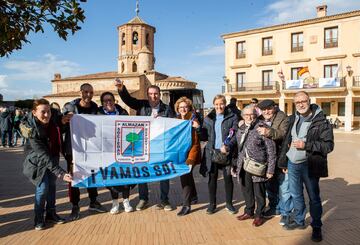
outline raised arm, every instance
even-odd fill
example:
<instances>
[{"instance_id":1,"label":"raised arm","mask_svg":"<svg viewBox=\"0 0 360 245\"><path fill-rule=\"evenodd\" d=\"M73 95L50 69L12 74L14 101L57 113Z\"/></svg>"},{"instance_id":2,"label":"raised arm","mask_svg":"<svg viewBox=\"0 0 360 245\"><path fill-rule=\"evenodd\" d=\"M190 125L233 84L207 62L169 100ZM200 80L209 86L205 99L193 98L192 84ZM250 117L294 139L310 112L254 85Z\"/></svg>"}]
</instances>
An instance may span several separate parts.
<instances>
[{"instance_id":1,"label":"raised arm","mask_svg":"<svg viewBox=\"0 0 360 245\"><path fill-rule=\"evenodd\" d=\"M115 86L117 87L118 93L123 102L132 109L137 110L141 109L141 106L142 108L144 102L143 100L139 100L131 96L123 83L124 82L119 79L116 79L115 82Z\"/></svg>"}]
</instances>

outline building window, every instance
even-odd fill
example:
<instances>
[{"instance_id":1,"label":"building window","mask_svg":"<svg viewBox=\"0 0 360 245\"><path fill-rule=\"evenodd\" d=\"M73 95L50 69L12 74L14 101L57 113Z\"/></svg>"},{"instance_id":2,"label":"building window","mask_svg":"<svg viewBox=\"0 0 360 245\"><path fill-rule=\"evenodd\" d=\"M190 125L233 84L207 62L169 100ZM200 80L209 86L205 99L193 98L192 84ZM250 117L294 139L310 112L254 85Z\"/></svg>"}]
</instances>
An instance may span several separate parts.
<instances>
[{"instance_id":1,"label":"building window","mask_svg":"<svg viewBox=\"0 0 360 245\"><path fill-rule=\"evenodd\" d=\"M241 72L236 74L237 76L237 89L238 91L242 91L244 90L245 76L245 72Z\"/></svg>"},{"instance_id":2,"label":"building window","mask_svg":"<svg viewBox=\"0 0 360 245\"><path fill-rule=\"evenodd\" d=\"M245 41L240 41L242 42L237 42L236 45L236 57L237 59L244 58L246 57L245 48Z\"/></svg>"},{"instance_id":3,"label":"building window","mask_svg":"<svg viewBox=\"0 0 360 245\"><path fill-rule=\"evenodd\" d=\"M303 34L302 32L300 33L292 33L291 38L291 52L298 52L303 51Z\"/></svg>"},{"instance_id":4,"label":"building window","mask_svg":"<svg viewBox=\"0 0 360 245\"><path fill-rule=\"evenodd\" d=\"M360 102L354 102L354 116L360 116Z\"/></svg>"},{"instance_id":5,"label":"building window","mask_svg":"<svg viewBox=\"0 0 360 245\"><path fill-rule=\"evenodd\" d=\"M303 67L298 67L294 68L291 68L291 80L298 80L300 78L298 74L298 71Z\"/></svg>"},{"instance_id":6,"label":"building window","mask_svg":"<svg viewBox=\"0 0 360 245\"><path fill-rule=\"evenodd\" d=\"M150 43L149 38L149 33L147 33L146 36L146 44L148 47Z\"/></svg>"},{"instance_id":7,"label":"building window","mask_svg":"<svg viewBox=\"0 0 360 245\"><path fill-rule=\"evenodd\" d=\"M325 28L324 31L324 37L325 35L324 42L324 48L329 48L338 47L338 27L333 27L329 28Z\"/></svg>"},{"instance_id":8,"label":"building window","mask_svg":"<svg viewBox=\"0 0 360 245\"><path fill-rule=\"evenodd\" d=\"M121 73L124 73L125 69L124 63L122 61L121 66Z\"/></svg>"},{"instance_id":9,"label":"building window","mask_svg":"<svg viewBox=\"0 0 360 245\"><path fill-rule=\"evenodd\" d=\"M137 32L133 32L132 39L134 45L136 45L138 42L138 33Z\"/></svg>"},{"instance_id":10,"label":"building window","mask_svg":"<svg viewBox=\"0 0 360 245\"><path fill-rule=\"evenodd\" d=\"M268 38L263 38L262 41L262 55L264 56L268 55L272 55L273 54L272 43L272 37L266 37Z\"/></svg>"},{"instance_id":11,"label":"building window","mask_svg":"<svg viewBox=\"0 0 360 245\"><path fill-rule=\"evenodd\" d=\"M125 33L122 33L121 40L121 45L125 45Z\"/></svg>"},{"instance_id":12,"label":"building window","mask_svg":"<svg viewBox=\"0 0 360 245\"><path fill-rule=\"evenodd\" d=\"M137 66L136 62L133 62L132 67L132 72L137 72Z\"/></svg>"},{"instance_id":13,"label":"building window","mask_svg":"<svg viewBox=\"0 0 360 245\"><path fill-rule=\"evenodd\" d=\"M338 69L338 65L336 64L332 64L334 65L324 65L324 77L327 78L337 77Z\"/></svg>"},{"instance_id":14,"label":"building window","mask_svg":"<svg viewBox=\"0 0 360 245\"><path fill-rule=\"evenodd\" d=\"M329 102L322 102L321 104L321 108L323 111L323 112L326 116L330 116L331 112L331 103Z\"/></svg>"},{"instance_id":15,"label":"building window","mask_svg":"<svg viewBox=\"0 0 360 245\"><path fill-rule=\"evenodd\" d=\"M338 102L338 116L345 116L345 102Z\"/></svg>"},{"instance_id":16,"label":"building window","mask_svg":"<svg viewBox=\"0 0 360 245\"><path fill-rule=\"evenodd\" d=\"M262 83L263 89L272 89L272 83L273 71L271 70L266 70L262 71Z\"/></svg>"}]
</instances>

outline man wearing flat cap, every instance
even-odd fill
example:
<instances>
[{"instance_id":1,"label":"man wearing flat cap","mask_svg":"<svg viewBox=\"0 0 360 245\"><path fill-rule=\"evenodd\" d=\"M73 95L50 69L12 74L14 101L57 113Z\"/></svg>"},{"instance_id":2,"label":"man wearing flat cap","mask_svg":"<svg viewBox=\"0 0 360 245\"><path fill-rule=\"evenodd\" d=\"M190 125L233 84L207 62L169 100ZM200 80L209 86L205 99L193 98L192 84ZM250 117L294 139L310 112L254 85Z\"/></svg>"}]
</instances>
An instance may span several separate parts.
<instances>
[{"instance_id":1,"label":"man wearing flat cap","mask_svg":"<svg viewBox=\"0 0 360 245\"><path fill-rule=\"evenodd\" d=\"M283 172L280 168L276 167L274 177L267 181L266 189L269 201L269 209L265 212L264 217L271 217L275 215L281 215L280 225L285 225L289 217L289 215L292 209L292 204L291 197L289 192L288 183L288 179L287 174ZM262 101L258 104L258 108L262 111L261 119L265 121L266 127L262 127L258 128L259 134L271 139L275 141L276 147L277 157L280 150L281 145L287 131L288 125L288 119L285 113L279 110L274 101L269 99L267 99Z\"/></svg>"}]
</instances>

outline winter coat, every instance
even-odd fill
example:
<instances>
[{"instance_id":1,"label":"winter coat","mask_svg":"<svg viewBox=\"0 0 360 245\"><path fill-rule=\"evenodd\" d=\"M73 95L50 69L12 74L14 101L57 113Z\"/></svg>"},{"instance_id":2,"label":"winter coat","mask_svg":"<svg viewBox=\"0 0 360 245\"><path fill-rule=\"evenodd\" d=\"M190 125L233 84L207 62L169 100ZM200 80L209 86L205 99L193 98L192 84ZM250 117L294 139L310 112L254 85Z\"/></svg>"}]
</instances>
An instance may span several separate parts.
<instances>
[{"instance_id":1,"label":"winter coat","mask_svg":"<svg viewBox=\"0 0 360 245\"><path fill-rule=\"evenodd\" d=\"M264 125L264 122L260 120L256 120L256 121L252 123L249 129L247 137L246 137L242 147L240 147L240 144L242 136L245 132L246 126L244 123L238 130L236 136L236 140L238 147L238 156L236 165L237 173L240 174L240 171L244 171L243 166L244 157L246 156L245 151L245 147L249 157L254 160L261 163L267 163L267 169L266 173L274 174L276 163L276 147L275 143L272 139L265 137L261 135L257 132L257 128ZM263 177L256 176L252 176L253 182L262 182L267 181L265 173Z\"/></svg>"},{"instance_id":2,"label":"winter coat","mask_svg":"<svg viewBox=\"0 0 360 245\"><path fill-rule=\"evenodd\" d=\"M52 115L49 123L47 127L45 127L39 123L35 117L30 113L26 116L22 122L21 129L23 136L29 138L30 150L25 159L23 165L23 172L36 187L39 183L40 184L47 170L48 170L59 178L66 173L59 165L59 155L61 147L61 139L62 139L59 125L61 122L61 117L51 108Z\"/></svg>"},{"instance_id":3,"label":"winter coat","mask_svg":"<svg viewBox=\"0 0 360 245\"><path fill-rule=\"evenodd\" d=\"M72 155L71 137L70 130L70 126L69 122L66 126L65 124L65 137L63 147L64 155L69 156L67 155ZM81 100L82 99L78 98L65 105L63 109L63 114L65 115L71 112L71 113L76 114L80 114L78 108L79 104ZM97 114L98 112L98 107L96 103L92 101L91 102L91 114Z\"/></svg>"},{"instance_id":4,"label":"winter coat","mask_svg":"<svg viewBox=\"0 0 360 245\"><path fill-rule=\"evenodd\" d=\"M204 119L203 129L202 134L203 133L202 137L207 143L204 150L204 154L201 163L200 172L203 176L210 171L212 163L211 159L212 151L215 146L215 130L216 112L214 108ZM225 109L224 114L224 118L222 122L221 133L222 131L221 140L223 143L229 134L231 128L235 130L235 134L238 127L238 119L236 115L229 109ZM234 151L233 143L231 143L229 149L228 161L228 165L230 165L232 160L233 151ZM233 137L232 140L235 141L235 137Z\"/></svg>"},{"instance_id":5,"label":"winter coat","mask_svg":"<svg viewBox=\"0 0 360 245\"><path fill-rule=\"evenodd\" d=\"M12 113L8 110L7 110L0 114L1 118L1 121L0 128L2 132L7 132L12 130L13 126L13 120Z\"/></svg>"},{"instance_id":6,"label":"winter coat","mask_svg":"<svg viewBox=\"0 0 360 245\"><path fill-rule=\"evenodd\" d=\"M142 116L151 116L152 112L152 108L150 105L148 100L140 100L135 98L130 95L125 86L124 85L122 91L118 91L119 95L124 103L132 109L136 110L136 114ZM165 104L161 101L160 102L158 113L158 116L163 117L175 118L175 114L171 108L171 107Z\"/></svg>"},{"instance_id":7,"label":"winter coat","mask_svg":"<svg viewBox=\"0 0 360 245\"><path fill-rule=\"evenodd\" d=\"M267 137L275 141L277 157L279 156L281 149L282 143L288 129L289 119L285 113L279 110L275 113L275 114L271 120L271 124L270 131L269 135ZM259 119L262 120L264 116L260 116Z\"/></svg>"},{"instance_id":8,"label":"winter coat","mask_svg":"<svg viewBox=\"0 0 360 245\"><path fill-rule=\"evenodd\" d=\"M239 110L237 106L234 104L230 104L226 106L228 107L226 108L228 108L238 117L238 121L243 120L241 114L241 110Z\"/></svg>"},{"instance_id":9,"label":"winter coat","mask_svg":"<svg viewBox=\"0 0 360 245\"><path fill-rule=\"evenodd\" d=\"M334 146L334 142L333 129L331 125L327 119L322 111L316 113L316 111L321 109L315 104L311 104L310 108L314 117L310 118L311 123L308 130L306 138L305 146L306 156L309 168L309 175L313 177L328 177L327 155L333 150ZM286 154L292 141L291 131L295 121L296 116L294 113L289 119L289 126L284 140L281 149L278 162L278 166L281 168L287 168L288 160Z\"/></svg>"},{"instance_id":10,"label":"winter coat","mask_svg":"<svg viewBox=\"0 0 360 245\"><path fill-rule=\"evenodd\" d=\"M199 136L195 128L192 127L192 144L190 149L188 155L186 162L189 165L196 165L200 163L201 153L201 149ZM191 112L189 112L189 113L185 115L185 120L189 120L193 117L193 113ZM176 118L181 119L181 116L180 115ZM193 119L196 121L197 121L197 119Z\"/></svg>"}]
</instances>

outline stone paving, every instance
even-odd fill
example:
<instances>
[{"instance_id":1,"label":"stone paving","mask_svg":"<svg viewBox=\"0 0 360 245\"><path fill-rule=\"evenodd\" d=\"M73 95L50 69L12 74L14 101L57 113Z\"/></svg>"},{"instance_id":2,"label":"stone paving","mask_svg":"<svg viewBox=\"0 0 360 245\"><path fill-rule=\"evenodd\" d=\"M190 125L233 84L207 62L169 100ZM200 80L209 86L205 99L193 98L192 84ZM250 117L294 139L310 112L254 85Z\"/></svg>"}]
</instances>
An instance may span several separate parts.
<instances>
[{"instance_id":1,"label":"stone paving","mask_svg":"<svg viewBox=\"0 0 360 245\"><path fill-rule=\"evenodd\" d=\"M305 230L291 231L284 231L278 223L280 218L275 217L267 221L263 226L256 228L252 226L251 221L240 222L224 209L224 191L223 180L219 178L218 193L218 203L219 211L211 216L205 213L207 202L207 180L197 175L196 180L199 199L199 203L192 206L193 210L191 214L184 217L176 217L181 201L181 187L178 179L172 180L171 185L170 200L178 209L170 212L156 210L154 206L158 202L159 194L159 184L155 183L150 185L150 206L147 210L130 213L122 212L114 216L109 213L98 214L90 213L87 209L89 200L86 191L81 190L81 219L77 221L54 226L42 231L35 231L33 225L33 209L34 187L22 174L22 163L24 156L22 148L1 148L0 153L0 244L155 244L245 244L249 245L274 244L285 244L289 245L312 244L310 237L312 227L308 226ZM329 155L329 169L330 177L320 181L324 211L323 218L323 231L324 239L321 244L343 245L348 244L360 244L360 135L343 133L338 131L335 135L335 151ZM57 182L57 208L59 215L68 216L71 209L67 195L67 185L61 181ZM242 214L244 207L244 201L239 186L236 182L234 194L235 206ZM109 191L101 187L99 191L99 199L109 210L111 206L111 199ZM137 188L131 194L131 202L134 207L138 200ZM306 221L310 223L309 216Z\"/></svg>"}]
</instances>

